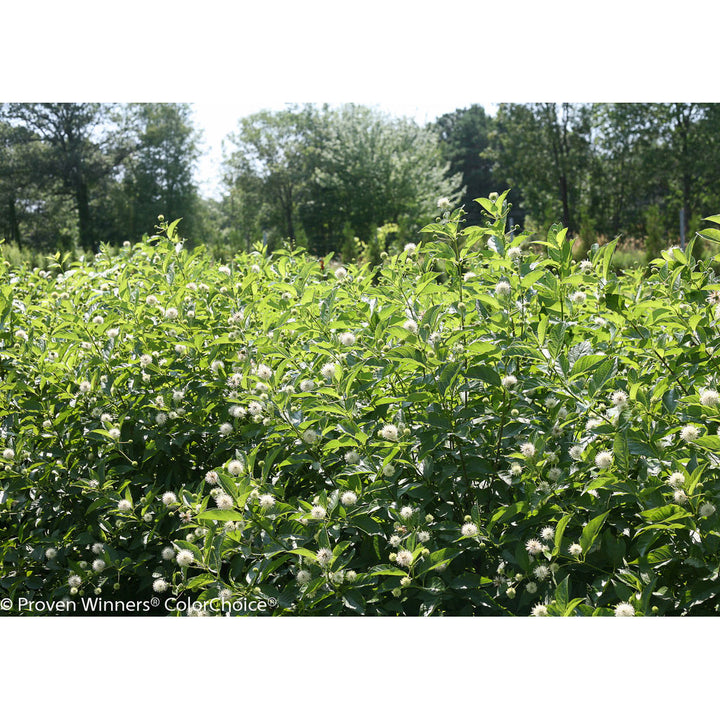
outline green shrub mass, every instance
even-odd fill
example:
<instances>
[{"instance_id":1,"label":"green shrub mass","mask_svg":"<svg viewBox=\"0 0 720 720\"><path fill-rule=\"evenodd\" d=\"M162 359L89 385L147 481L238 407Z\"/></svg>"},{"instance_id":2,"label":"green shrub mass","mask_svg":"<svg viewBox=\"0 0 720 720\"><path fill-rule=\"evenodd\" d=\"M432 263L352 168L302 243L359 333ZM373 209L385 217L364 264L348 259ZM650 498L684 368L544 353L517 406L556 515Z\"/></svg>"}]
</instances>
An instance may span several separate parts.
<instances>
[{"instance_id":1,"label":"green shrub mass","mask_svg":"<svg viewBox=\"0 0 720 720\"><path fill-rule=\"evenodd\" d=\"M594 246L579 264L561 227L552 227L544 243L528 246L528 235L509 233L505 195L478 200L488 218L482 225L465 227L462 209L448 209L399 255L384 256L381 266L332 265L287 248L268 256L260 246L219 267L202 247L187 253L170 224L159 235L120 252L45 270L0 270L0 594L18 602L99 598L106 602L160 598L157 614L187 614L166 600L209 601L197 613L329 615L709 615L720 610L718 494L720 490L718 283L710 267L675 248L645 267L616 277L609 268L614 245Z\"/></svg>"}]
</instances>

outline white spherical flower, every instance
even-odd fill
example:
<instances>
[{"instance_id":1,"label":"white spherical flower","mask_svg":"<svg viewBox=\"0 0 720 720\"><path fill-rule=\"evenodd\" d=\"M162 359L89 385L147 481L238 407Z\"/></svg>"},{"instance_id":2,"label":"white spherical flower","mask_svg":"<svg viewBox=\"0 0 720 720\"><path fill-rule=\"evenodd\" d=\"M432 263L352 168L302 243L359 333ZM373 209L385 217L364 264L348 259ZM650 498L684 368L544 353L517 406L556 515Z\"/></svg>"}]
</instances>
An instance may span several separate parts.
<instances>
[{"instance_id":1,"label":"white spherical flower","mask_svg":"<svg viewBox=\"0 0 720 720\"><path fill-rule=\"evenodd\" d=\"M415 334L418 330L418 326L416 322L412 319L407 319L403 324L403 328L409 332Z\"/></svg>"},{"instance_id":2,"label":"white spherical flower","mask_svg":"<svg viewBox=\"0 0 720 720\"><path fill-rule=\"evenodd\" d=\"M529 594L533 594L538 591L537 590L537 585L535 582L531 581L526 584L526 589Z\"/></svg>"},{"instance_id":3,"label":"white spherical flower","mask_svg":"<svg viewBox=\"0 0 720 720\"><path fill-rule=\"evenodd\" d=\"M320 373L323 377L328 380L333 378L335 374L336 367L334 363L327 363L322 366Z\"/></svg>"},{"instance_id":4,"label":"white spherical flower","mask_svg":"<svg viewBox=\"0 0 720 720\"><path fill-rule=\"evenodd\" d=\"M389 538L388 542L392 547L396 547L400 544L401 540L400 536L394 534Z\"/></svg>"},{"instance_id":5,"label":"white spherical flower","mask_svg":"<svg viewBox=\"0 0 720 720\"><path fill-rule=\"evenodd\" d=\"M275 504L275 498L270 494L263 494L258 498L258 502L261 508L266 509L272 508Z\"/></svg>"},{"instance_id":6,"label":"white spherical flower","mask_svg":"<svg viewBox=\"0 0 720 720\"><path fill-rule=\"evenodd\" d=\"M615 608L614 615L617 617L625 616L626 617L635 615L635 609L631 604L627 603L619 603Z\"/></svg>"},{"instance_id":7,"label":"white spherical flower","mask_svg":"<svg viewBox=\"0 0 720 720\"><path fill-rule=\"evenodd\" d=\"M502 380L502 386L507 389L511 388L516 385L517 381L516 376L512 375L506 375Z\"/></svg>"},{"instance_id":8,"label":"white spherical flower","mask_svg":"<svg viewBox=\"0 0 720 720\"><path fill-rule=\"evenodd\" d=\"M315 386L314 380L309 379L305 379L300 382L299 388L300 387L301 392L309 392L313 390Z\"/></svg>"},{"instance_id":9,"label":"white spherical flower","mask_svg":"<svg viewBox=\"0 0 720 720\"><path fill-rule=\"evenodd\" d=\"M52 560L53 559L57 556L57 550L54 548L48 548L45 552L45 556L48 560Z\"/></svg>"},{"instance_id":10,"label":"white spherical flower","mask_svg":"<svg viewBox=\"0 0 720 720\"><path fill-rule=\"evenodd\" d=\"M148 354L143 354L140 359L140 364L142 368L146 368L152 361L152 356Z\"/></svg>"},{"instance_id":11,"label":"white spherical flower","mask_svg":"<svg viewBox=\"0 0 720 720\"><path fill-rule=\"evenodd\" d=\"M107 335L112 339L114 339L118 337L119 333L119 329L115 328L111 328L107 330Z\"/></svg>"},{"instance_id":12,"label":"white spherical flower","mask_svg":"<svg viewBox=\"0 0 720 720\"><path fill-rule=\"evenodd\" d=\"M554 528L547 526L542 529L540 534L542 539L547 542L554 539L555 532Z\"/></svg>"},{"instance_id":13,"label":"white spherical flower","mask_svg":"<svg viewBox=\"0 0 720 720\"><path fill-rule=\"evenodd\" d=\"M533 443L527 443L521 444L520 449L521 454L527 458L531 458L535 455L536 449Z\"/></svg>"},{"instance_id":14,"label":"white spherical flower","mask_svg":"<svg viewBox=\"0 0 720 720\"><path fill-rule=\"evenodd\" d=\"M318 434L312 428L308 428L303 432L302 437L303 441L307 444L311 445L317 442L318 438Z\"/></svg>"},{"instance_id":15,"label":"white spherical flower","mask_svg":"<svg viewBox=\"0 0 720 720\"><path fill-rule=\"evenodd\" d=\"M580 268L581 272L588 272L592 270L593 268L593 263L589 260L584 260L580 261Z\"/></svg>"},{"instance_id":16,"label":"white spherical flower","mask_svg":"<svg viewBox=\"0 0 720 720\"><path fill-rule=\"evenodd\" d=\"M382 438L388 441L394 442L398 440L398 429L396 425L392 424L385 424L381 430L380 434Z\"/></svg>"},{"instance_id":17,"label":"white spherical flower","mask_svg":"<svg viewBox=\"0 0 720 720\"><path fill-rule=\"evenodd\" d=\"M341 280L345 279L347 276L347 271L344 267L340 267L335 270L334 276L335 274L336 279Z\"/></svg>"},{"instance_id":18,"label":"white spherical flower","mask_svg":"<svg viewBox=\"0 0 720 720\"><path fill-rule=\"evenodd\" d=\"M440 197L437 201L437 206L441 211L445 211L451 209L451 203L448 197Z\"/></svg>"},{"instance_id":19,"label":"white spherical flower","mask_svg":"<svg viewBox=\"0 0 720 720\"><path fill-rule=\"evenodd\" d=\"M613 405L620 408L627 404L628 398L627 394L623 391L619 390L614 392L611 397L611 401Z\"/></svg>"},{"instance_id":20,"label":"white spherical flower","mask_svg":"<svg viewBox=\"0 0 720 720\"><path fill-rule=\"evenodd\" d=\"M99 316L95 316L94 318L93 316L92 322L95 324L102 324L104 321L103 317Z\"/></svg>"},{"instance_id":21,"label":"white spherical flower","mask_svg":"<svg viewBox=\"0 0 720 720\"><path fill-rule=\"evenodd\" d=\"M305 585L309 582L311 578L311 573L306 570L299 570L296 576L297 581L299 585Z\"/></svg>"},{"instance_id":22,"label":"white spherical flower","mask_svg":"<svg viewBox=\"0 0 720 720\"><path fill-rule=\"evenodd\" d=\"M406 243L404 247L404 252L409 255L414 254L417 249L417 245L414 243Z\"/></svg>"},{"instance_id":23,"label":"white spherical flower","mask_svg":"<svg viewBox=\"0 0 720 720\"><path fill-rule=\"evenodd\" d=\"M313 505L311 510L311 514L312 518L317 520L321 520L325 518L327 514L327 512L325 508L319 505Z\"/></svg>"},{"instance_id":24,"label":"white spherical flower","mask_svg":"<svg viewBox=\"0 0 720 720\"><path fill-rule=\"evenodd\" d=\"M104 571L106 564L104 560L99 558L94 560L92 564L92 568L96 573L100 573Z\"/></svg>"},{"instance_id":25,"label":"white spherical flower","mask_svg":"<svg viewBox=\"0 0 720 720\"><path fill-rule=\"evenodd\" d=\"M103 553L104 551L104 544L99 542L93 544L91 549L94 554L99 555Z\"/></svg>"},{"instance_id":26,"label":"white spherical flower","mask_svg":"<svg viewBox=\"0 0 720 720\"><path fill-rule=\"evenodd\" d=\"M155 418L155 422L160 426L164 425L167 421L168 420L168 416L165 412L160 412L156 414Z\"/></svg>"},{"instance_id":27,"label":"white spherical flower","mask_svg":"<svg viewBox=\"0 0 720 720\"><path fill-rule=\"evenodd\" d=\"M561 470L556 467L552 467L548 472L548 479L553 482L557 482L561 478L562 474Z\"/></svg>"},{"instance_id":28,"label":"white spherical flower","mask_svg":"<svg viewBox=\"0 0 720 720\"><path fill-rule=\"evenodd\" d=\"M680 489L675 490L673 497L676 504L683 504L687 502L688 498L684 490Z\"/></svg>"},{"instance_id":29,"label":"white spherical flower","mask_svg":"<svg viewBox=\"0 0 720 720\"><path fill-rule=\"evenodd\" d=\"M109 428L108 432L110 436L113 440L117 440L119 439L121 435L121 431L117 428Z\"/></svg>"},{"instance_id":30,"label":"white spherical flower","mask_svg":"<svg viewBox=\"0 0 720 720\"><path fill-rule=\"evenodd\" d=\"M227 467L228 472L233 476L237 476L243 471L244 467L241 461L236 459L231 461L230 462Z\"/></svg>"},{"instance_id":31,"label":"white spherical flower","mask_svg":"<svg viewBox=\"0 0 720 720\"><path fill-rule=\"evenodd\" d=\"M261 379L265 380L269 380L272 376L272 370L269 366L262 364L257 367L256 373Z\"/></svg>"},{"instance_id":32,"label":"white spherical flower","mask_svg":"<svg viewBox=\"0 0 720 720\"><path fill-rule=\"evenodd\" d=\"M574 445L576 446L571 447L569 453L570 457L574 460L578 461L582 459L582 455L583 451L582 447L578 445Z\"/></svg>"},{"instance_id":33,"label":"white spherical flower","mask_svg":"<svg viewBox=\"0 0 720 720\"><path fill-rule=\"evenodd\" d=\"M357 501L357 495L352 491L345 491L341 496L341 503L346 506L350 506L354 505Z\"/></svg>"},{"instance_id":34,"label":"white spherical flower","mask_svg":"<svg viewBox=\"0 0 720 720\"><path fill-rule=\"evenodd\" d=\"M685 477L683 473L679 472L675 472L670 475L667 481L670 486L674 488L678 488L685 484Z\"/></svg>"},{"instance_id":35,"label":"white spherical flower","mask_svg":"<svg viewBox=\"0 0 720 720\"><path fill-rule=\"evenodd\" d=\"M683 441L688 442L693 442L698 439L699 435L699 430L696 426L692 425L685 425L681 430L680 435Z\"/></svg>"},{"instance_id":36,"label":"white spherical flower","mask_svg":"<svg viewBox=\"0 0 720 720\"><path fill-rule=\"evenodd\" d=\"M536 617L543 616L548 616L548 612L546 604L536 604L532 609L531 614Z\"/></svg>"},{"instance_id":37,"label":"white spherical flower","mask_svg":"<svg viewBox=\"0 0 720 720\"><path fill-rule=\"evenodd\" d=\"M169 561L175 559L175 551L171 546L166 546L161 552L161 556L163 560Z\"/></svg>"},{"instance_id":38,"label":"white spherical flower","mask_svg":"<svg viewBox=\"0 0 720 720\"><path fill-rule=\"evenodd\" d=\"M603 469L609 468L613 461L613 456L611 452L603 451L596 454L595 459L595 463L598 468Z\"/></svg>"},{"instance_id":39,"label":"white spherical flower","mask_svg":"<svg viewBox=\"0 0 720 720\"><path fill-rule=\"evenodd\" d=\"M538 580L542 581L546 579L550 574L550 570L548 566L541 564L536 567L533 571L533 573Z\"/></svg>"},{"instance_id":40,"label":"white spherical flower","mask_svg":"<svg viewBox=\"0 0 720 720\"><path fill-rule=\"evenodd\" d=\"M76 574L72 574L68 579L68 585L72 588L79 588L82 584L82 578Z\"/></svg>"},{"instance_id":41,"label":"white spherical flower","mask_svg":"<svg viewBox=\"0 0 720 720\"><path fill-rule=\"evenodd\" d=\"M585 293L581 291L577 291L571 295L570 298L572 302L577 304L581 304L585 301L587 297Z\"/></svg>"},{"instance_id":42,"label":"white spherical flower","mask_svg":"<svg viewBox=\"0 0 720 720\"><path fill-rule=\"evenodd\" d=\"M502 297L509 296L512 290L510 284L506 281L501 281L496 284L495 289L495 293Z\"/></svg>"},{"instance_id":43,"label":"white spherical flower","mask_svg":"<svg viewBox=\"0 0 720 720\"><path fill-rule=\"evenodd\" d=\"M154 295L151 294L146 297L146 303L150 306L152 307L158 304L158 298Z\"/></svg>"},{"instance_id":44,"label":"white spherical flower","mask_svg":"<svg viewBox=\"0 0 720 720\"><path fill-rule=\"evenodd\" d=\"M86 381L82 381L79 386L79 391L82 393L88 393L91 391L92 387L90 382Z\"/></svg>"},{"instance_id":45,"label":"white spherical flower","mask_svg":"<svg viewBox=\"0 0 720 720\"><path fill-rule=\"evenodd\" d=\"M582 554L582 546L576 543L574 543L570 545L569 550L568 550L571 555L576 557Z\"/></svg>"},{"instance_id":46,"label":"white spherical flower","mask_svg":"<svg viewBox=\"0 0 720 720\"><path fill-rule=\"evenodd\" d=\"M215 471L208 471L205 476L205 481L212 485L216 485L219 481L219 474Z\"/></svg>"},{"instance_id":47,"label":"white spherical flower","mask_svg":"<svg viewBox=\"0 0 720 720\"><path fill-rule=\"evenodd\" d=\"M224 423L220 425L219 430L219 434L222 436L226 436L232 433L233 430L233 426L229 423Z\"/></svg>"},{"instance_id":48,"label":"white spherical flower","mask_svg":"<svg viewBox=\"0 0 720 720\"><path fill-rule=\"evenodd\" d=\"M321 566L325 566L329 564L332 559L332 553L330 549L326 548L320 548L316 554L317 561Z\"/></svg>"},{"instance_id":49,"label":"white spherical flower","mask_svg":"<svg viewBox=\"0 0 720 720\"><path fill-rule=\"evenodd\" d=\"M407 550L402 550L397 553L396 560L397 564L403 567L410 567L412 563L413 559L413 553Z\"/></svg>"},{"instance_id":50,"label":"white spherical flower","mask_svg":"<svg viewBox=\"0 0 720 720\"><path fill-rule=\"evenodd\" d=\"M172 504L177 503L177 495L173 492L169 491L162 494L162 500L163 504L167 506Z\"/></svg>"},{"instance_id":51,"label":"white spherical flower","mask_svg":"<svg viewBox=\"0 0 720 720\"><path fill-rule=\"evenodd\" d=\"M7 449L4 449L2 455L4 460L8 461L12 461L15 457L15 453L13 449L9 448L5 448Z\"/></svg>"},{"instance_id":52,"label":"white spherical flower","mask_svg":"<svg viewBox=\"0 0 720 720\"><path fill-rule=\"evenodd\" d=\"M512 247L508 249L507 253L509 260L516 261L520 259L522 253L521 248L516 246L517 247Z\"/></svg>"},{"instance_id":53,"label":"white spherical flower","mask_svg":"<svg viewBox=\"0 0 720 720\"><path fill-rule=\"evenodd\" d=\"M356 451L352 450L345 453L344 459L349 464L356 464L361 460L359 455Z\"/></svg>"},{"instance_id":54,"label":"white spherical flower","mask_svg":"<svg viewBox=\"0 0 720 720\"><path fill-rule=\"evenodd\" d=\"M706 502L700 506L699 510L699 514L703 517L709 517L715 513L716 507L712 503Z\"/></svg>"},{"instance_id":55,"label":"white spherical flower","mask_svg":"<svg viewBox=\"0 0 720 720\"><path fill-rule=\"evenodd\" d=\"M234 405L229 408L229 413L232 417L237 418L242 418L246 415L247 411L241 406L237 405Z\"/></svg>"},{"instance_id":56,"label":"white spherical flower","mask_svg":"<svg viewBox=\"0 0 720 720\"><path fill-rule=\"evenodd\" d=\"M532 539L526 542L525 547L528 553L533 556L537 555L542 552L543 548L542 544L536 539Z\"/></svg>"},{"instance_id":57,"label":"white spherical flower","mask_svg":"<svg viewBox=\"0 0 720 720\"><path fill-rule=\"evenodd\" d=\"M165 318L170 320L174 320L178 318L178 311L176 308L172 307L168 307L165 311Z\"/></svg>"},{"instance_id":58,"label":"white spherical flower","mask_svg":"<svg viewBox=\"0 0 720 720\"><path fill-rule=\"evenodd\" d=\"M386 477L391 477L395 472L395 467L393 464L389 463L383 467L382 470L382 474Z\"/></svg>"},{"instance_id":59,"label":"white spherical flower","mask_svg":"<svg viewBox=\"0 0 720 720\"><path fill-rule=\"evenodd\" d=\"M194 556L192 552L185 549L181 549L177 554L175 558L178 565L182 567L187 567L194 562Z\"/></svg>"},{"instance_id":60,"label":"white spherical flower","mask_svg":"<svg viewBox=\"0 0 720 720\"><path fill-rule=\"evenodd\" d=\"M474 536L478 534L478 528L476 524L470 522L464 524L461 529L462 536Z\"/></svg>"},{"instance_id":61,"label":"white spherical flower","mask_svg":"<svg viewBox=\"0 0 720 720\"><path fill-rule=\"evenodd\" d=\"M20 329L15 332L15 337L23 341L28 341L28 336L27 334L24 330Z\"/></svg>"},{"instance_id":62,"label":"white spherical flower","mask_svg":"<svg viewBox=\"0 0 720 720\"><path fill-rule=\"evenodd\" d=\"M513 463L510 467L509 471L511 475L516 476L518 476L522 474L523 470L522 466L518 463Z\"/></svg>"},{"instance_id":63,"label":"white spherical flower","mask_svg":"<svg viewBox=\"0 0 720 720\"><path fill-rule=\"evenodd\" d=\"M347 347L351 346L355 343L356 339L355 335L351 332L342 332L338 337L341 344Z\"/></svg>"},{"instance_id":64,"label":"white spherical flower","mask_svg":"<svg viewBox=\"0 0 720 720\"><path fill-rule=\"evenodd\" d=\"M253 418L258 417L262 413L263 407L259 402L255 401L251 401L248 405L248 412Z\"/></svg>"},{"instance_id":65,"label":"white spherical flower","mask_svg":"<svg viewBox=\"0 0 720 720\"><path fill-rule=\"evenodd\" d=\"M399 514L403 519L408 520L412 517L413 513L413 509L412 508L408 506L403 506L405 507L402 507Z\"/></svg>"},{"instance_id":66,"label":"white spherical flower","mask_svg":"<svg viewBox=\"0 0 720 720\"><path fill-rule=\"evenodd\" d=\"M153 591L157 593L162 593L166 592L169 586L165 580L161 578L157 578L153 583Z\"/></svg>"},{"instance_id":67,"label":"white spherical flower","mask_svg":"<svg viewBox=\"0 0 720 720\"><path fill-rule=\"evenodd\" d=\"M232 497L226 493L221 492L215 495L214 499L216 504L219 509L223 510L227 510L232 509L234 505L234 501Z\"/></svg>"},{"instance_id":68,"label":"white spherical flower","mask_svg":"<svg viewBox=\"0 0 720 720\"><path fill-rule=\"evenodd\" d=\"M713 407L717 406L720 402L720 395L717 391L710 389L705 389L700 395L700 400L701 404L706 406Z\"/></svg>"},{"instance_id":69,"label":"white spherical flower","mask_svg":"<svg viewBox=\"0 0 720 720\"><path fill-rule=\"evenodd\" d=\"M230 276L231 274L231 270L228 266L222 265L218 267L218 272L219 272L226 275L226 276Z\"/></svg>"},{"instance_id":70,"label":"white spherical flower","mask_svg":"<svg viewBox=\"0 0 720 720\"><path fill-rule=\"evenodd\" d=\"M126 499L121 499L117 505L117 509L121 512L128 512L132 511L132 503Z\"/></svg>"},{"instance_id":71,"label":"white spherical flower","mask_svg":"<svg viewBox=\"0 0 720 720\"><path fill-rule=\"evenodd\" d=\"M211 371L216 374L220 372L220 370L224 369L225 366L223 361L219 360L216 360L211 363Z\"/></svg>"}]
</instances>

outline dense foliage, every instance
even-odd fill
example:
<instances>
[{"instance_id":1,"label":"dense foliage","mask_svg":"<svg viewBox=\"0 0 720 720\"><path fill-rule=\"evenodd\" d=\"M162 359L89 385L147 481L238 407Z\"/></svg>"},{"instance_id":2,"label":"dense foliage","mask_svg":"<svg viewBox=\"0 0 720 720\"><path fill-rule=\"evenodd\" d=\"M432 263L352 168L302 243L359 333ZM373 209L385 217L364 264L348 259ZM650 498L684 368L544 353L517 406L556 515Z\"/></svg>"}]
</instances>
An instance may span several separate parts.
<instances>
[{"instance_id":1,"label":"dense foliage","mask_svg":"<svg viewBox=\"0 0 720 720\"><path fill-rule=\"evenodd\" d=\"M483 225L464 227L461 209L443 208L442 216L424 229L423 240L384 260L375 274L368 265L323 266L303 253L286 248L268 256L262 246L219 267L201 247L188 253L169 224L147 242L50 271L0 270L0 588L17 612L22 601L162 599L159 614L184 613L183 601L216 601L191 613L571 615L714 614L718 608L720 397L717 391L719 284L711 269L676 248L665 252L648 270L617 277L609 270L614 243L592 249L588 259L575 263L565 229L555 225L539 246L508 233L505 194L478 201L487 215Z\"/></svg>"}]
</instances>

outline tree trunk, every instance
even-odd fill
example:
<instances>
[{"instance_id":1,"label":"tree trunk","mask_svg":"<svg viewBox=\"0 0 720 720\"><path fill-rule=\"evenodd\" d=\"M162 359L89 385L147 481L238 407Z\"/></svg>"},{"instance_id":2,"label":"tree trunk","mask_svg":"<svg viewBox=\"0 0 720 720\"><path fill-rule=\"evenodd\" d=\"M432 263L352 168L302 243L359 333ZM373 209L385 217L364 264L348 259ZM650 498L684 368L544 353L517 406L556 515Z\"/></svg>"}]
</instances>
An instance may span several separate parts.
<instances>
[{"instance_id":1,"label":"tree trunk","mask_svg":"<svg viewBox=\"0 0 720 720\"><path fill-rule=\"evenodd\" d=\"M87 185L83 178L79 178L76 184L75 195L78 213L78 219L79 241L82 248L89 249L94 253L99 253L99 245L91 224L90 217L88 190Z\"/></svg>"},{"instance_id":2,"label":"tree trunk","mask_svg":"<svg viewBox=\"0 0 720 720\"><path fill-rule=\"evenodd\" d=\"M21 236L19 226L15 204L15 198L12 194L8 199L8 204L10 227L10 240L17 244L18 248L22 248Z\"/></svg>"}]
</instances>

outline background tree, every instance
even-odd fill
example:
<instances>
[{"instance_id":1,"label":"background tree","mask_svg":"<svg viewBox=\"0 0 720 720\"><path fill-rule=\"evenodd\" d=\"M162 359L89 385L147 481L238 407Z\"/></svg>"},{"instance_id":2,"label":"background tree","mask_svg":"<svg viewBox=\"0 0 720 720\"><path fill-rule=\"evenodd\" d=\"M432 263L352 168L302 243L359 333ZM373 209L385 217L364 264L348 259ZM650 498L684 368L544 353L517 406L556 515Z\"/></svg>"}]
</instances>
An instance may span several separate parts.
<instances>
[{"instance_id":1,"label":"background tree","mask_svg":"<svg viewBox=\"0 0 720 720\"><path fill-rule=\"evenodd\" d=\"M113 174L130 149L118 125L115 106L96 103L41 103L23 104L15 103L5 106L5 116L30 131L35 141L43 143L48 151L48 169L51 176L60 182L63 189L73 200L77 214L79 244L83 247L98 252L100 236L97 231L91 207L92 190L105 177Z\"/></svg>"},{"instance_id":2,"label":"background tree","mask_svg":"<svg viewBox=\"0 0 720 720\"><path fill-rule=\"evenodd\" d=\"M234 213L238 213L255 227L254 236L265 230L273 231L274 238L296 238L298 197L306 180L306 161L307 125L310 109L292 108L280 112L262 111L240 120L238 131L227 138L228 150L224 165L224 182L232 198L230 203Z\"/></svg>"},{"instance_id":3,"label":"background tree","mask_svg":"<svg viewBox=\"0 0 720 720\"><path fill-rule=\"evenodd\" d=\"M449 164L449 176L460 175L464 191L459 200L465 207L468 222L472 224L481 222L484 217L480 205L473 201L477 198L486 197L492 192L507 189L497 187L493 174L493 161L488 155L490 133L494 123L493 118L487 115L483 107L478 105L473 105L465 109L459 109L441 116L435 121L434 126L438 131L442 156ZM518 213L514 212L514 220L522 219Z\"/></svg>"},{"instance_id":4,"label":"background tree","mask_svg":"<svg viewBox=\"0 0 720 720\"><path fill-rule=\"evenodd\" d=\"M491 137L491 156L495 159L494 172L500 185L519 188L523 197L522 208L541 226L560 220L573 234L578 231L583 213L592 155L591 130L591 108L587 105L540 103L526 105L504 104L499 107L494 131Z\"/></svg>"},{"instance_id":5,"label":"background tree","mask_svg":"<svg viewBox=\"0 0 720 720\"><path fill-rule=\"evenodd\" d=\"M325 106L312 124L307 158L312 170L311 181L307 190L307 200L301 211L307 234L315 251L320 253L335 249L351 234L367 245L378 241L377 229L391 224L397 226L398 242L406 240L437 212L437 199L446 195L457 202L461 181L460 174L449 174L449 164L442 158L439 136L434 128L418 126L414 121L403 118L395 118L363 106L345 105L334 109Z\"/></svg>"},{"instance_id":6,"label":"background tree","mask_svg":"<svg viewBox=\"0 0 720 720\"><path fill-rule=\"evenodd\" d=\"M133 131L133 150L126 160L120 190L125 211L122 224L130 238L153 232L159 214L172 219L183 218L182 233L193 238L200 228L198 213L199 198L194 177L195 165L200 154L199 149L200 133L192 126L191 105L170 103L131 104L126 110L127 124Z\"/></svg>"}]
</instances>

